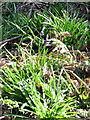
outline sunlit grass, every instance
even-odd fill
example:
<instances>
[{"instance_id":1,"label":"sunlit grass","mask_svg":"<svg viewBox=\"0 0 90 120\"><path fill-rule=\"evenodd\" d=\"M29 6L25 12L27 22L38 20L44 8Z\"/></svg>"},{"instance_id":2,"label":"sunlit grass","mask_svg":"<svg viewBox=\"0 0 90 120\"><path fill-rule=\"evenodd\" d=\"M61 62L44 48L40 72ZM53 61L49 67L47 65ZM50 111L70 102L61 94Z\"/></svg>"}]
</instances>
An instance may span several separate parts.
<instances>
[{"instance_id":1,"label":"sunlit grass","mask_svg":"<svg viewBox=\"0 0 90 120\"><path fill-rule=\"evenodd\" d=\"M15 56L4 46L6 43L0 46L0 50L3 46L7 52L7 56L10 61L10 66L6 65L0 69L1 73L0 78L2 82L0 85L4 91L1 98L2 102L8 106L10 110L11 114L7 114L10 116L25 117L25 113L27 112L30 114L36 115L37 118L44 118L42 119L51 118L64 118L75 117L79 114L76 109L81 106L77 104L79 102L84 104L83 99L87 103L88 99L87 92L83 97L82 90L83 84L85 88L89 89L87 84L78 76L74 72L75 68L78 64L75 58L75 53L68 50L72 48L72 44L76 42L75 49L80 49L82 44L87 40L88 30L87 25L87 21L83 18L77 21L78 13L71 18L61 10L64 18L55 16L52 12L49 11L52 17L48 17L48 15L44 10L42 14L38 13L37 15L35 11L33 15L34 16L33 20L29 19L30 15L25 16L24 14L15 12L11 15L15 17L15 20L10 20L11 16L3 19L3 29L5 28L3 37L11 37L8 35L18 35L22 36L19 44L20 45L16 44L18 49L18 54L19 55ZM47 33L52 32L54 29L55 36L59 37L53 37L47 38ZM28 40L29 40L28 47L21 47L22 43ZM78 89L79 86L74 84L74 79L80 82L80 89ZM15 116L12 111L15 107L18 110ZM80 51L77 52L83 56L88 63L89 59L84 56ZM51 52L46 45L48 43L52 48ZM35 47L37 47L37 52L35 52ZM70 96L71 93L73 93L73 97ZM16 11L15 4L13 5ZM21 25L20 20L23 20ZM4 54L1 51L0 55ZM10 12L11 13L11 9L8 9ZM86 92L86 89L83 90ZM74 57L73 54L71 54L74 53ZM18 18L18 23L17 21ZM7 31L6 29L7 26Z\"/></svg>"}]
</instances>

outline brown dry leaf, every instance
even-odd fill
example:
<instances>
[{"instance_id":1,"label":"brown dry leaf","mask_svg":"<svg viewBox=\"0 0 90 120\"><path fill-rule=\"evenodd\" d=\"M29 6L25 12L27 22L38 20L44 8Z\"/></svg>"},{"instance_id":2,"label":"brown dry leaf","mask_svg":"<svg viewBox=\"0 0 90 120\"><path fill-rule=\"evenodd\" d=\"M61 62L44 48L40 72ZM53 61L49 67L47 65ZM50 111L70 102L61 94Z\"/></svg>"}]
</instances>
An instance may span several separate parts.
<instances>
[{"instance_id":1,"label":"brown dry leaf","mask_svg":"<svg viewBox=\"0 0 90 120\"><path fill-rule=\"evenodd\" d=\"M71 36L69 32L65 31L67 32L62 32L61 35L64 35L66 37L70 36L69 37Z\"/></svg>"},{"instance_id":2,"label":"brown dry leaf","mask_svg":"<svg viewBox=\"0 0 90 120\"><path fill-rule=\"evenodd\" d=\"M88 52L87 46L87 42L86 40L81 49L81 50L85 50L85 48Z\"/></svg>"},{"instance_id":3,"label":"brown dry leaf","mask_svg":"<svg viewBox=\"0 0 90 120\"><path fill-rule=\"evenodd\" d=\"M40 85L37 81L36 85L38 88L39 89L40 89Z\"/></svg>"},{"instance_id":4,"label":"brown dry leaf","mask_svg":"<svg viewBox=\"0 0 90 120\"><path fill-rule=\"evenodd\" d=\"M45 79L49 80L47 81L49 82L51 75L51 73L49 67L46 67L43 71L43 77L44 75Z\"/></svg>"},{"instance_id":5,"label":"brown dry leaf","mask_svg":"<svg viewBox=\"0 0 90 120\"><path fill-rule=\"evenodd\" d=\"M5 62L5 58L1 58L0 61L0 66L1 66L5 65L6 61Z\"/></svg>"}]
</instances>

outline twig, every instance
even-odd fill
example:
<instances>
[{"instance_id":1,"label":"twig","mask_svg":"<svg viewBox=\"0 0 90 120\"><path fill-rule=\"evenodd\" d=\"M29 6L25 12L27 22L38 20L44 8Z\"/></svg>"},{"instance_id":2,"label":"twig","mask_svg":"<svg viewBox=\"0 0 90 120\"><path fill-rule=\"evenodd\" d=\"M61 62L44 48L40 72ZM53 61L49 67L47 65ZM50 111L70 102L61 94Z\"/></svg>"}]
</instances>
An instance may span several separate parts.
<instances>
[{"instance_id":1,"label":"twig","mask_svg":"<svg viewBox=\"0 0 90 120\"><path fill-rule=\"evenodd\" d=\"M7 39L1 42L0 41L0 45L6 42L9 42L21 37L22 36L17 36L10 39Z\"/></svg>"}]
</instances>

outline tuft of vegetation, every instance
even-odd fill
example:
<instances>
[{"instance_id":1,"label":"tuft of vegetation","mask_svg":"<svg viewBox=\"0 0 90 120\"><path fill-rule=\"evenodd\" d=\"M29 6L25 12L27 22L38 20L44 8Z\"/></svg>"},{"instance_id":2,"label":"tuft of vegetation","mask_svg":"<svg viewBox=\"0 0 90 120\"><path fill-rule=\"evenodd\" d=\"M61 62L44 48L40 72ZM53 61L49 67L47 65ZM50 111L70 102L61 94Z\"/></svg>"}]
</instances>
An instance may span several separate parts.
<instances>
[{"instance_id":1,"label":"tuft of vegetation","mask_svg":"<svg viewBox=\"0 0 90 120\"><path fill-rule=\"evenodd\" d=\"M83 47L87 41L90 37L89 34L89 30L88 21L86 20L86 16L79 18L79 12L81 11L71 13L69 8L67 12L67 4L60 3L56 6L50 5L49 8L47 7L42 10L37 9L29 11L24 11L25 7L23 3L7 3L9 2L3 4L3 10L4 12L2 20L3 39L8 39L1 42L0 45L0 49L3 50L0 54L0 56L4 56L6 58L1 59L0 72L1 72L0 79L1 81L0 85L3 91L2 96L0 100L3 104L3 108L6 104L8 111L10 112L3 115L13 116L13 118L17 117L28 118L39 118L43 119L50 118L48 119L65 118L69 118L71 117L78 118L82 117L87 118L89 117L88 109L89 111L89 81L86 77L86 75L83 76L77 71L82 69L82 71L88 71L89 67L90 61L87 55L82 53L81 50L88 50ZM11 41L16 39L17 37L16 43ZM82 61L78 61L78 58L84 60ZM71 6L75 5L73 4L70 3L70 7ZM16 38L12 38L16 36L17 34ZM83 112L81 115L81 110Z\"/></svg>"}]
</instances>

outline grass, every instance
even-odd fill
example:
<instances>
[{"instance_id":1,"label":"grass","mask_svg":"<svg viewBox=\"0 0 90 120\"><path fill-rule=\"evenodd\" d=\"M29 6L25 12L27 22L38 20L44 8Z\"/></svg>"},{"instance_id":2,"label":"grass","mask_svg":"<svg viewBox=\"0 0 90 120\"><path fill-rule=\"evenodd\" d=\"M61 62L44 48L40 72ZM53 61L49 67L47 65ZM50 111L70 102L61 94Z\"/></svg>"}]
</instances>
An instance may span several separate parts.
<instances>
[{"instance_id":1,"label":"grass","mask_svg":"<svg viewBox=\"0 0 90 120\"><path fill-rule=\"evenodd\" d=\"M46 115L48 119L50 116L50 118L55 116L55 118L57 117L61 118L65 117L66 118L71 115L69 110L73 109L74 105L72 104L76 103L72 100L76 98L69 98L65 99L65 95L66 96L68 95L64 93L69 90L68 89L64 90L60 89L65 86L65 82L63 85L59 83L62 77L62 71L59 76L59 81L54 75L53 67L50 63L46 55L46 52L44 49L45 53L42 53L43 54L42 58L41 58L36 61L34 60L37 58L41 55L41 52L39 54L35 59L32 55L30 58L30 53L27 52L29 51L25 51L27 55L27 59L25 56L25 54L22 48L20 48L20 50L22 54L21 56L23 56L23 63L20 63L18 60L18 62L15 66L15 63L12 64L11 68L10 68L6 66L6 68L2 68L5 70L1 70L2 74L6 75L5 76L5 78L1 78L2 82L4 83L2 86L3 90L6 91L5 95L3 94L4 101L8 104L11 110L13 109L11 108L16 108L18 104L18 106L20 111L21 111L24 113L28 111L29 112L31 112L37 115L38 118L46 118ZM47 84L45 77L43 74L42 68L43 70L48 66L46 65L51 66L51 73L52 75L50 79L50 84ZM28 107L28 109L24 108L27 107ZM13 100L17 101L16 102L16 103ZM57 80L57 85L56 83ZM12 72L11 70L12 68ZM7 99L7 103L6 101ZM73 116L72 114L71 116ZM68 107L69 106L71 107Z\"/></svg>"},{"instance_id":2,"label":"grass","mask_svg":"<svg viewBox=\"0 0 90 120\"><path fill-rule=\"evenodd\" d=\"M28 112L30 114L32 113L31 117L34 116L37 118L45 119L48 118L67 118L81 116L77 110L82 105L86 105L88 111L88 98L87 93L88 93L87 89L89 89L87 84L78 76L74 72L75 68L78 64L76 58L75 52L70 52L70 50L75 49L80 49L81 47L88 38L89 34L87 23L83 17L77 21L78 17L78 14L74 14L72 18L63 11L60 17L57 13L59 13L58 8L56 11L56 16L54 15L51 7L49 12L43 11L41 15L38 10L33 13L33 18L29 19L31 14L30 12L26 15L21 12L19 13L17 10L16 4L12 3L14 10L12 14L9 8L10 3L6 3L6 9L11 13L8 17L4 16L3 19L3 40L6 36L8 38L13 35L18 35L22 36L18 45L16 42L16 44L18 51L18 55L16 56L11 53L4 45L0 46L0 50L3 46L7 53L7 57L10 64L4 65L4 67L0 68L1 75L0 76L2 83L0 83L1 87L4 91L2 94L1 102L2 100L4 105L6 104L10 110L10 114L7 116L27 117L24 115ZM82 55L89 64L89 59L87 58L78 50L78 54ZM79 80L79 85L77 85L73 82L76 78L78 82ZM27 47L22 47L22 45L26 40ZM13 109L16 109L17 111L14 115L13 113ZM83 84L85 88L82 93ZM52 31L55 34L52 37ZM77 45L73 47L74 42ZM74 94L71 98L71 93ZM50 13L50 17L49 18L48 13ZM48 47L51 46L52 50ZM22 25L20 22L22 19ZM4 54L2 52L0 55ZM86 93L83 95L84 91ZM78 88L80 85L80 89Z\"/></svg>"}]
</instances>

